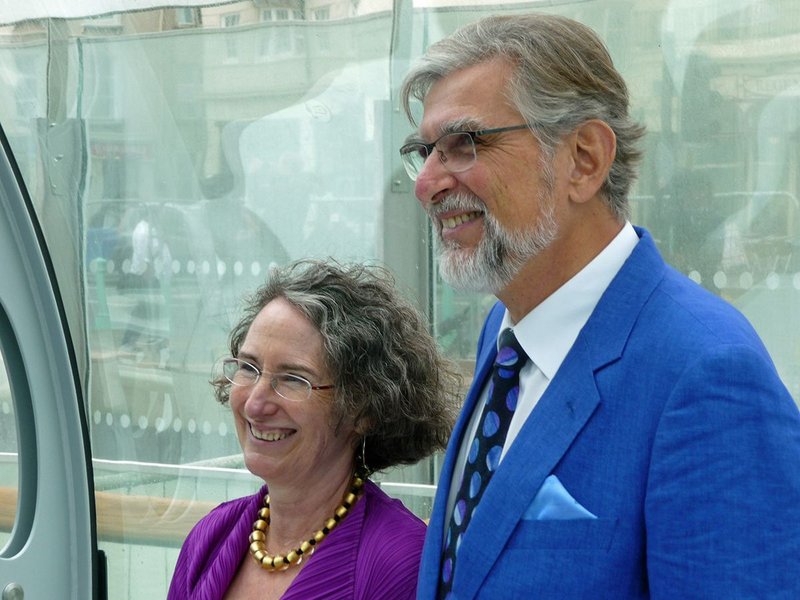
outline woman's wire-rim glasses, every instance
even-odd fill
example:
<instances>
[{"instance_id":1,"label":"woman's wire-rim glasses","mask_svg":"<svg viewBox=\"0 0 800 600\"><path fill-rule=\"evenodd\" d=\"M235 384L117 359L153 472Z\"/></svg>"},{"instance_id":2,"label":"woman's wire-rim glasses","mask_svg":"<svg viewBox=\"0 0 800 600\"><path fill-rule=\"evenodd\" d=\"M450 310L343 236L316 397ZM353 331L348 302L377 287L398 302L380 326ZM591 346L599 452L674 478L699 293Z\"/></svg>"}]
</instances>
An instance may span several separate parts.
<instances>
[{"instance_id":1,"label":"woman's wire-rim glasses","mask_svg":"<svg viewBox=\"0 0 800 600\"><path fill-rule=\"evenodd\" d=\"M530 128L528 123L514 126L468 131L457 131L444 134L432 143L427 143L417 140L411 141L403 145L400 149L401 158L405 169L412 181L416 180L424 164L435 148L438 150L440 163L451 173L456 173L465 171L472 167L477 158L476 147L476 139L483 136Z\"/></svg>"},{"instance_id":2,"label":"woman's wire-rim glasses","mask_svg":"<svg viewBox=\"0 0 800 600\"><path fill-rule=\"evenodd\" d=\"M255 385L262 375L268 376L272 388L279 396L292 401L304 401L310 397L312 390L322 390L335 388L334 384L324 385L315 385L303 377L288 373L271 373L260 369L254 365L242 359L231 357L222 360L222 372L224 376L231 384L242 387Z\"/></svg>"}]
</instances>

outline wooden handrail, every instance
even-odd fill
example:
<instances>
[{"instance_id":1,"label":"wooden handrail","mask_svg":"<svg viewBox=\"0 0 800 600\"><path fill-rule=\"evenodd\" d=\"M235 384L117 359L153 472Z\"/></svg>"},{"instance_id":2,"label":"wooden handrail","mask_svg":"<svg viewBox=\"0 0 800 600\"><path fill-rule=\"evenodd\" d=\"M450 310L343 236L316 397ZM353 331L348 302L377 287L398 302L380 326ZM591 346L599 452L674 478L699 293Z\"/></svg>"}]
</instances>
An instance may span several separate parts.
<instances>
[{"instance_id":1,"label":"wooden handrail","mask_svg":"<svg viewBox=\"0 0 800 600\"><path fill-rule=\"evenodd\" d=\"M175 547L180 547L191 528L204 516L218 504L214 502L143 496L132 496L107 492L95 492L98 537L100 541ZM17 488L0 487L0 531L11 531L15 518L17 502Z\"/></svg>"},{"instance_id":2,"label":"wooden handrail","mask_svg":"<svg viewBox=\"0 0 800 600\"><path fill-rule=\"evenodd\" d=\"M193 526L219 503L214 502L143 496L133 496L104 492L95 492L98 536L99 541L179 548ZM10 532L14 524L17 504L17 488L0 487L0 531ZM427 526L429 519L423 519Z\"/></svg>"}]
</instances>

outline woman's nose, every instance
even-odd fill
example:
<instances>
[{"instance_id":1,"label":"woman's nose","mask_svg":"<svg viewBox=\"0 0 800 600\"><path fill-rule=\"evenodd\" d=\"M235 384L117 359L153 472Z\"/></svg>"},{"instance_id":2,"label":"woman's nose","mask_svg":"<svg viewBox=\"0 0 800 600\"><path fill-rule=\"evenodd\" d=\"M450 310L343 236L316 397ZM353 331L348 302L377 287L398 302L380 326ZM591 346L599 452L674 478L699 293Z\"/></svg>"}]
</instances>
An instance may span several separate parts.
<instances>
[{"instance_id":1,"label":"woman's nose","mask_svg":"<svg viewBox=\"0 0 800 600\"><path fill-rule=\"evenodd\" d=\"M245 401L245 413L249 416L261 415L272 412L277 409L280 397L272 387L270 379L266 377L260 377L258 381L244 390L247 394Z\"/></svg>"}]
</instances>

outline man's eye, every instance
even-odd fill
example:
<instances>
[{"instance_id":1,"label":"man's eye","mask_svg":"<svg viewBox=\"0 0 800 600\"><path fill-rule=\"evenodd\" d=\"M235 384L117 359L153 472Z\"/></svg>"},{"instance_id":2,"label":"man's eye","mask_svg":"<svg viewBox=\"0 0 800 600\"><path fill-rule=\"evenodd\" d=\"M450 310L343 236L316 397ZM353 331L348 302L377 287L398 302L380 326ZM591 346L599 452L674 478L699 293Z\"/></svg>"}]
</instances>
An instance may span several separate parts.
<instances>
[{"instance_id":1,"label":"man's eye","mask_svg":"<svg viewBox=\"0 0 800 600\"><path fill-rule=\"evenodd\" d=\"M442 138L439 143L440 146L444 152L462 152L466 149L470 149L472 146L472 141L469 135L464 133L454 133Z\"/></svg>"}]
</instances>

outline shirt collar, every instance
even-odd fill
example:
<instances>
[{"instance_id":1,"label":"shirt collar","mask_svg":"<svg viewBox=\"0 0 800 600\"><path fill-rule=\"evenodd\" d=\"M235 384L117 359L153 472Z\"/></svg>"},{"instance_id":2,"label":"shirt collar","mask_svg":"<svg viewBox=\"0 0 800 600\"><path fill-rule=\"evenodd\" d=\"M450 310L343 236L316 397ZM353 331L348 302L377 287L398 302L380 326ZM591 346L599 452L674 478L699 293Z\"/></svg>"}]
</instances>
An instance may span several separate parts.
<instances>
[{"instance_id":1,"label":"shirt collar","mask_svg":"<svg viewBox=\"0 0 800 600\"><path fill-rule=\"evenodd\" d=\"M632 252L639 239L632 225L628 221L608 245L586 266L514 325L506 309L499 332L509 327L513 328L518 341L531 360L549 380L553 378L604 292Z\"/></svg>"}]
</instances>

